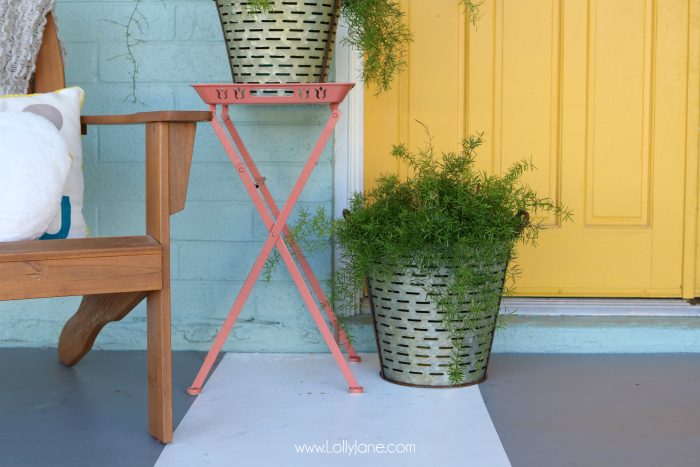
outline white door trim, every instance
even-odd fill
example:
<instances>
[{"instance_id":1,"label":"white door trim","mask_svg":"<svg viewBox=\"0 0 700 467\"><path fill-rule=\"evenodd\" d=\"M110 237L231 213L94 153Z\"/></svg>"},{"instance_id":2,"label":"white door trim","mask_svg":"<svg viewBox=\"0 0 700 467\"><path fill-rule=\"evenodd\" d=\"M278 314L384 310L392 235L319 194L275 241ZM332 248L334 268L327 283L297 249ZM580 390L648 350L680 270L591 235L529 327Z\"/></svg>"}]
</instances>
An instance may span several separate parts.
<instances>
[{"instance_id":1,"label":"white door trim","mask_svg":"<svg viewBox=\"0 0 700 467\"><path fill-rule=\"evenodd\" d=\"M348 207L348 201L353 193L362 191L364 187L363 179L364 167L364 85L361 80L362 58L356 51L345 45L343 40L347 35L347 26L342 18L338 27L335 54L335 82L356 82L355 86L341 106L342 116L335 129L335 142L333 156L333 185L334 189L333 204L333 215L336 219L341 216L344 209ZM355 315L360 313L360 297L358 296L357 304L345 313L349 315ZM334 254L334 270L339 267L337 254Z\"/></svg>"},{"instance_id":2,"label":"white door trim","mask_svg":"<svg viewBox=\"0 0 700 467\"><path fill-rule=\"evenodd\" d=\"M343 114L335 130L334 165L334 217L339 217L347 206L347 202L353 192L363 191L364 149L364 86L361 80L361 70L362 65L361 56L342 41L347 36L347 28L343 20L338 27L335 57L335 82L355 82L356 86L350 93L339 109Z\"/></svg>"},{"instance_id":3,"label":"white door trim","mask_svg":"<svg viewBox=\"0 0 700 467\"><path fill-rule=\"evenodd\" d=\"M365 151L364 118L365 107L364 98L364 84L361 79L362 63L362 56L345 44L343 40L347 35L347 27L345 21L341 19L338 29L335 53L335 82L357 83L340 107L343 114L335 129L335 144L333 154L333 217L341 217L344 209L348 207L348 201L353 193L364 190L364 155ZM360 313L360 297L358 296L356 305L347 311L347 315L356 315ZM334 271L339 267L337 253L333 260Z\"/></svg>"}]
</instances>

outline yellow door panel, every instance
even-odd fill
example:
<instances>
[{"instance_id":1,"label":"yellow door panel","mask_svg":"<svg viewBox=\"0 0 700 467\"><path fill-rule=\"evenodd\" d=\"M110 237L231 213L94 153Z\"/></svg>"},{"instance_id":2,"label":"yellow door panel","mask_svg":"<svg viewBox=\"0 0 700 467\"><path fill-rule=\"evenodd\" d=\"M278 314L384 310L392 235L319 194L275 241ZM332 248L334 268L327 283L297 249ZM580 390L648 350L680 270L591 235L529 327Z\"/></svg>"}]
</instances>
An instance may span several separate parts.
<instances>
[{"instance_id":1,"label":"yellow door panel","mask_svg":"<svg viewBox=\"0 0 700 467\"><path fill-rule=\"evenodd\" d=\"M486 139L493 140L492 155L492 172L501 172L522 158L532 156L539 170L527 175L526 181L537 190L539 194L556 200L560 198L559 174L561 169L560 148L560 97L561 87L560 64L560 3L549 0L538 0L533 2L499 2L492 18L500 18L496 24L494 45L496 63L493 73L495 85L494 104L492 113L493 125L487 132ZM488 128L488 120L473 118L470 123L470 129L473 133L478 128ZM558 225L558 219L546 219L548 225ZM470 97L479 92L478 88L471 88Z\"/></svg>"},{"instance_id":2,"label":"yellow door panel","mask_svg":"<svg viewBox=\"0 0 700 467\"><path fill-rule=\"evenodd\" d=\"M467 24L455 0L408 0L403 3L415 39L409 49L408 68L389 94L375 97L371 89L366 92L365 177L367 188L381 172L401 170L388 154L392 144L404 142L414 149L425 142L424 130L413 121L418 119L430 128L436 149L453 150L466 134L485 130L486 142L480 153L480 166L498 173L523 157L532 157L538 169L526 179L539 193L568 204L574 211L574 222L562 224L555 218L543 219L548 227L536 248L520 248L518 261L523 273L517 284L517 295L546 296L691 296L700 277L696 272L697 203L698 41L700 0L533 0L527 1L487 0L482 3L482 16L476 28Z\"/></svg>"},{"instance_id":3,"label":"yellow door panel","mask_svg":"<svg viewBox=\"0 0 700 467\"><path fill-rule=\"evenodd\" d=\"M649 226L650 186L649 167L651 159L651 108L652 66L655 58L652 53L654 15L651 1L627 0L594 0L590 2L588 38L587 106L588 126L586 146L585 225L590 226ZM624 183L617 182L624 173Z\"/></svg>"}]
</instances>

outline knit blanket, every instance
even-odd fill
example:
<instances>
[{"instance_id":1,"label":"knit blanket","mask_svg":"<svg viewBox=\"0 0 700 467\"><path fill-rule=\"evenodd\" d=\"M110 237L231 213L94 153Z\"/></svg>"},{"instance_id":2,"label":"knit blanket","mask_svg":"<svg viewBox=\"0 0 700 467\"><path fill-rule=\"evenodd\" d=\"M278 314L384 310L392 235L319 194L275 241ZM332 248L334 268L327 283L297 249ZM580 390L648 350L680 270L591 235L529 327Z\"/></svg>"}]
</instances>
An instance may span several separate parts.
<instances>
[{"instance_id":1,"label":"knit blanket","mask_svg":"<svg viewBox=\"0 0 700 467\"><path fill-rule=\"evenodd\" d=\"M53 8L55 0L0 0L0 95L7 94L22 94L26 93L32 76L34 72L37 56L40 48L47 15Z\"/></svg>"}]
</instances>

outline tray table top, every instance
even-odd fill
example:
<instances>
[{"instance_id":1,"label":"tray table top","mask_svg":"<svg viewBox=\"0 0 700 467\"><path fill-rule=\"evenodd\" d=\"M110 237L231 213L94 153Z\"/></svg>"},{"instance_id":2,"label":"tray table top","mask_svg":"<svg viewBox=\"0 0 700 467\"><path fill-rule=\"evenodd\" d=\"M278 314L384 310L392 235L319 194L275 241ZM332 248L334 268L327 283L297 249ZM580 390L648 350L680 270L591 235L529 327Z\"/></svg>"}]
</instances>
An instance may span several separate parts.
<instances>
[{"instance_id":1,"label":"tray table top","mask_svg":"<svg viewBox=\"0 0 700 467\"><path fill-rule=\"evenodd\" d=\"M354 83L306 83L284 84L247 84L229 83L227 84L196 84L192 85L203 101L210 105L236 105L240 104L277 105L292 104L296 105L311 104L338 104L343 101L349 92L355 85Z\"/></svg>"}]
</instances>

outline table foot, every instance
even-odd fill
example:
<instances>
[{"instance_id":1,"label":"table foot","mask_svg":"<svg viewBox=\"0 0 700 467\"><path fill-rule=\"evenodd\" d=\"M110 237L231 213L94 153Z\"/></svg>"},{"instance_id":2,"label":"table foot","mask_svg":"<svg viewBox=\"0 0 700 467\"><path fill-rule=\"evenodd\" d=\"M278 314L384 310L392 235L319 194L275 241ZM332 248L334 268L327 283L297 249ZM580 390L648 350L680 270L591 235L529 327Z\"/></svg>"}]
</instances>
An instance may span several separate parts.
<instances>
[{"instance_id":1,"label":"table foot","mask_svg":"<svg viewBox=\"0 0 700 467\"><path fill-rule=\"evenodd\" d=\"M351 356L347 359L351 362L354 363L358 363L362 361L360 356Z\"/></svg>"},{"instance_id":2,"label":"table foot","mask_svg":"<svg viewBox=\"0 0 700 467\"><path fill-rule=\"evenodd\" d=\"M361 386L352 386L354 387L349 387L349 392L352 393L356 394L363 393L363 387Z\"/></svg>"},{"instance_id":3,"label":"table foot","mask_svg":"<svg viewBox=\"0 0 700 467\"><path fill-rule=\"evenodd\" d=\"M198 395L200 394L202 389L201 388L191 387L187 389L187 393L190 395Z\"/></svg>"}]
</instances>

